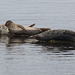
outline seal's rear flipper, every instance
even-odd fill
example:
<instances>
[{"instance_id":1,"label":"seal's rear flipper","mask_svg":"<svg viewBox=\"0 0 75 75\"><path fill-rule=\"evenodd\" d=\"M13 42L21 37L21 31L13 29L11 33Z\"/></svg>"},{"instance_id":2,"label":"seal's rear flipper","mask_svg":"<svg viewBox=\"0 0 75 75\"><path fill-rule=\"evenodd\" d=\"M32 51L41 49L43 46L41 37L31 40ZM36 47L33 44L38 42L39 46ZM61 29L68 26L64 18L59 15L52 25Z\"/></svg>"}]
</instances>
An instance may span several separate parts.
<instances>
[{"instance_id":1,"label":"seal's rear flipper","mask_svg":"<svg viewBox=\"0 0 75 75\"><path fill-rule=\"evenodd\" d=\"M28 27L32 27L36 24L34 22L34 24L28 26Z\"/></svg>"}]
</instances>

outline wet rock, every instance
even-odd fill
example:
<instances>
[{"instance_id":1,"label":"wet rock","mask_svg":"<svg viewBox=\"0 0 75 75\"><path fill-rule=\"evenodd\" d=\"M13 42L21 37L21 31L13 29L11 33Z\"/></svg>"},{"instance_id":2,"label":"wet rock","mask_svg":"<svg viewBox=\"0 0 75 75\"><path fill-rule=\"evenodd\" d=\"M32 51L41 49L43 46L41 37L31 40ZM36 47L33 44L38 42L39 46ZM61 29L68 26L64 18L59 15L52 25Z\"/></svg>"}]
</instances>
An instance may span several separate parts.
<instances>
[{"instance_id":1,"label":"wet rock","mask_svg":"<svg viewBox=\"0 0 75 75\"><path fill-rule=\"evenodd\" d=\"M9 31L7 27L3 24L0 24L0 35L7 35Z\"/></svg>"}]
</instances>

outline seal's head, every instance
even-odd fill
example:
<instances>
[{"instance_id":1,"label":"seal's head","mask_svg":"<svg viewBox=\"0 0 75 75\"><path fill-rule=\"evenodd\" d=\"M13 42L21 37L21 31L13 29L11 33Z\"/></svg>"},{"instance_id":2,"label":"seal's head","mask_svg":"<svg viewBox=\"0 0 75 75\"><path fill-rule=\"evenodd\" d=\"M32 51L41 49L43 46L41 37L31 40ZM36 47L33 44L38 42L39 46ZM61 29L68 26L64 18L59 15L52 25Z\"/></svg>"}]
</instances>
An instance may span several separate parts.
<instances>
[{"instance_id":1,"label":"seal's head","mask_svg":"<svg viewBox=\"0 0 75 75\"><path fill-rule=\"evenodd\" d=\"M5 25L6 27L10 27L13 22L11 20L7 20L9 21L6 21Z\"/></svg>"}]
</instances>

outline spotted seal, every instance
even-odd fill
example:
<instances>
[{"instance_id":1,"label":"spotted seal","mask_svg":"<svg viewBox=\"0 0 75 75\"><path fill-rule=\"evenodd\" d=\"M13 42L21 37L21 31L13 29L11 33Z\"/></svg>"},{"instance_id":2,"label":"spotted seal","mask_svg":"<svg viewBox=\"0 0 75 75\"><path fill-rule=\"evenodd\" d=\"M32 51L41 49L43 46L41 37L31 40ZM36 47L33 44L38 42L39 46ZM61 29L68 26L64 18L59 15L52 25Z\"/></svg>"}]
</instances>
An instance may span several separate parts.
<instances>
[{"instance_id":1,"label":"spotted seal","mask_svg":"<svg viewBox=\"0 0 75 75\"><path fill-rule=\"evenodd\" d=\"M18 24L15 23L10 20L7 21L6 21L5 25L9 30L11 34L18 34L22 35L20 34L29 35L34 35L39 33L42 32L40 28L35 28L31 26L33 26L35 25L25 26Z\"/></svg>"},{"instance_id":2,"label":"spotted seal","mask_svg":"<svg viewBox=\"0 0 75 75\"><path fill-rule=\"evenodd\" d=\"M42 33L36 35L30 36L30 38L34 38L40 41L46 41L55 40L68 41L75 41L75 32L70 30L65 30L59 29L57 30L49 30Z\"/></svg>"}]
</instances>

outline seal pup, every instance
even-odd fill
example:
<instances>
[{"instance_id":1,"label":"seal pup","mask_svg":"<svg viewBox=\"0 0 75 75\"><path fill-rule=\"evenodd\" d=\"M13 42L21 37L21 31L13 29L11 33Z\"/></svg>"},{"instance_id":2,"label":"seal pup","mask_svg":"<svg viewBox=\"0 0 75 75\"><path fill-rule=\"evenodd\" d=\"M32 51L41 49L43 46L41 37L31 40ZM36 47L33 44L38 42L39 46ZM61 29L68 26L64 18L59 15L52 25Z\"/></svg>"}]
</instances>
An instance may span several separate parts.
<instances>
[{"instance_id":1,"label":"seal pup","mask_svg":"<svg viewBox=\"0 0 75 75\"><path fill-rule=\"evenodd\" d=\"M63 30L59 29L57 30L49 30L42 33L36 35L30 36L30 38L34 38L40 41L47 41L54 40L67 41L75 41L75 32L70 30Z\"/></svg>"},{"instance_id":2,"label":"seal pup","mask_svg":"<svg viewBox=\"0 0 75 75\"><path fill-rule=\"evenodd\" d=\"M16 24L10 20L8 20L7 22L6 20L5 26L8 27L10 34L18 34L22 35L20 34L29 35L34 35L42 32L43 31L39 28L35 28L31 26L34 26L34 24L28 27L29 26L23 26L19 24Z\"/></svg>"}]
</instances>

